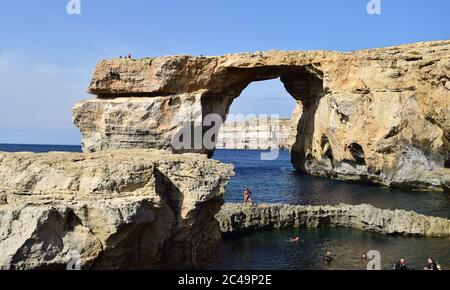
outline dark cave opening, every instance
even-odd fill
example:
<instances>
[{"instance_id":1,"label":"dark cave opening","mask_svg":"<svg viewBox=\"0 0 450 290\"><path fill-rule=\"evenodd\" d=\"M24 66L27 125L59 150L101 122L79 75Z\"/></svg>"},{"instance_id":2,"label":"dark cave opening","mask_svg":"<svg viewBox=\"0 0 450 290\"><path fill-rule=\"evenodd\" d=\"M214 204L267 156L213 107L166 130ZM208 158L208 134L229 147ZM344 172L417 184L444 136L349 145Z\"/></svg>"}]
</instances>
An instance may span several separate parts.
<instances>
[{"instance_id":1,"label":"dark cave opening","mask_svg":"<svg viewBox=\"0 0 450 290\"><path fill-rule=\"evenodd\" d=\"M362 146L356 143L353 143L348 146L348 149L350 152L357 165L366 165L365 156L364 150L363 150Z\"/></svg>"}]
</instances>

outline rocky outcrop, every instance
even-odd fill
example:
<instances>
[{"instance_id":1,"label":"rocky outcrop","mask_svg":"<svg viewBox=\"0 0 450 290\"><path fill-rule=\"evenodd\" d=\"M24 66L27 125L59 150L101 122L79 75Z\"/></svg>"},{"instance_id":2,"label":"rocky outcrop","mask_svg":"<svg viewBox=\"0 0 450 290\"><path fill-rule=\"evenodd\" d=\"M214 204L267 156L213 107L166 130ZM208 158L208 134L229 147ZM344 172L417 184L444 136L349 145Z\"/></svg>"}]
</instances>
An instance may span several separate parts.
<instances>
[{"instance_id":1,"label":"rocky outcrop","mask_svg":"<svg viewBox=\"0 0 450 290\"><path fill-rule=\"evenodd\" d=\"M218 149L241 149L264 150L275 148L286 150L290 149L295 139L295 130L290 119L265 119L257 118L244 121L226 122L221 128L219 132L216 147Z\"/></svg>"},{"instance_id":2,"label":"rocky outcrop","mask_svg":"<svg viewBox=\"0 0 450 290\"><path fill-rule=\"evenodd\" d=\"M359 181L367 181L383 185L421 190L450 190L450 41L438 41L378 49L364 50L347 53L324 51L277 51L237 54L216 57L170 56L137 60L124 59L106 60L98 63L88 91L98 96L96 100L81 102L74 107L74 122L82 131L84 150L88 152L120 148L152 148L165 149L175 152L194 152L212 154L215 146L206 146L204 139L215 141L220 125L206 118L212 112L224 119L233 101L251 82L279 78L298 105L292 118L296 124L296 139L292 149L292 160L296 169L315 175ZM180 139L184 144L179 147Z\"/></svg>"},{"instance_id":3,"label":"rocky outcrop","mask_svg":"<svg viewBox=\"0 0 450 290\"><path fill-rule=\"evenodd\" d=\"M271 204L261 205L253 207L240 204L230 204L226 203L216 217L219 221L222 232L227 234L264 229L300 228L307 227L311 228L324 227L343 227L359 229L384 234L396 234L433 237L450 237L450 221L446 219L426 216L415 213L402 210L381 210L369 205L363 205L353 206L349 205L329 206L298 206L282 204Z\"/></svg>"},{"instance_id":4,"label":"rocky outcrop","mask_svg":"<svg viewBox=\"0 0 450 290\"><path fill-rule=\"evenodd\" d=\"M83 137L82 144L84 152L95 152L116 149L160 149L173 151L173 139L180 134L182 129L195 122L201 122L202 108L200 104L201 94L182 94L162 97L139 97L101 98L90 100L76 104L73 109L73 116L75 124L80 127ZM175 152L182 153L186 152L203 153L209 153L200 143L199 149L193 150L184 150L180 148ZM200 130L200 141L203 134Z\"/></svg>"},{"instance_id":5,"label":"rocky outcrop","mask_svg":"<svg viewBox=\"0 0 450 290\"><path fill-rule=\"evenodd\" d=\"M120 150L88 154L62 153L35 154L31 153L0 153L0 269L65 269L69 261L84 269L148 268L174 262L195 264L204 259L220 241L220 231L218 223L214 218L223 202L224 187L233 173L231 165L224 165L197 154L174 155L164 151L150 150Z\"/></svg>"}]
</instances>

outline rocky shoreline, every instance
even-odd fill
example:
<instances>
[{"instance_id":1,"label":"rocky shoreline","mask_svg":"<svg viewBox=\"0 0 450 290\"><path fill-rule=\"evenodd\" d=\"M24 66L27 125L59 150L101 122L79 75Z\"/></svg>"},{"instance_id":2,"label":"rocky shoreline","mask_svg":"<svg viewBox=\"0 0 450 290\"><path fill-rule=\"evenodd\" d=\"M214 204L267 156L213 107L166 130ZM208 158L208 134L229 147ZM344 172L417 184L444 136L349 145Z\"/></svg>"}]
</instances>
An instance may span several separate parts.
<instances>
[{"instance_id":1,"label":"rocky shoreline","mask_svg":"<svg viewBox=\"0 0 450 290\"><path fill-rule=\"evenodd\" d=\"M208 256L221 241L221 231L227 233L266 228L336 226L352 227L382 233L446 237L450 236L448 220L428 217L405 211L384 211L368 206L306 207L283 205L262 205L256 208L227 204L221 209L226 185L234 173L233 167L210 159L216 144L205 145L206 135L216 140L210 130L214 122L205 122L207 116L218 116L224 121L232 103L251 82L279 78L298 105L292 117L295 126L291 149L293 165L297 170L325 177L368 182L414 190L450 191L450 40L346 53L325 51L276 51L238 54L216 57L170 56L137 60L129 59L104 60L97 65L89 89L97 98L77 103L73 109L73 122L80 128L84 153L0 153L0 269L62 269L76 256L76 264L83 269L128 269L157 266L174 263L196 264ZM186 147L177 148L178 143L185 143Z\"/></svg>"},{"instance_id":2,"label":"rocky shoreline","mask_svg":"<svg viewBox=\"0 0 450 290\"><path fill-rule=\"evenodd\" d=\"M225 186L233 175L233 166L220 163L199 154L175 154L159 150L138 150L134 149L89 153L0 153L0 265L0 269L64 269L72 260L75 252L80 269L138 269L180 264L193 265L201 264L215 250L223 235L266 229L310 227L348 227L386 234L396 234L433 237L450 237L450 221L400 210L392 211L378 209L368 205L352 206L296 206L280 204L260 205L255 207L236 204L223 203Z\"/></svg>"},{"instance_id":3,"label":"rocky shoreline","mask_svg":"<svg viewBox=\"0 0 450 290\"><path fill-rule=\"evenodd\" d=\"M206 258L220 242L221 236L218 222L213 218L223 203L224 187L233 174L233 167L209 159L205 156L196 154L174 155L164 151L152 150L121 150L89 154L63 153L36 154L30 153L0 153L0 269L65 269L75 253L80 269L126 269L145 268L172 263L186 263L194 265Z\"/></svg>"},{"instance_id":4,"label":"rocky shoreline","mask_svg":"<svg viewBox=\"0 0 450 290\"><path fill-rule=\"evenodd\" d=\"M353 206L344 204L336 206L299 206L283 204L263 204L256 206L228 203L221 207L221 211L215 216L219 222L222 233L226 235L265 229L307 228L330 227L344 227L358 229L383 234L395 234L411 236L436 237L450 238L450 220L446 219L421 215L414 212L402 210L382 210L366 204Z\"/></svg>"}]
</instances>

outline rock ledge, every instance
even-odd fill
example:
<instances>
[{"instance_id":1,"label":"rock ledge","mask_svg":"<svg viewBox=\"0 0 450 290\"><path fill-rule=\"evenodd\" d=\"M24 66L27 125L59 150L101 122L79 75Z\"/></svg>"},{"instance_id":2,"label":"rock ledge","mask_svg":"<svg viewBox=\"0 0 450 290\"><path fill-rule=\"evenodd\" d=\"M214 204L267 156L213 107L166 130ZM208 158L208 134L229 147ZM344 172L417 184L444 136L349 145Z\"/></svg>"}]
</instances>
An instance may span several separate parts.
<instances>
[{"instance_id":1,"label":"rock ledge","mask_svg":"<svg viewBox=\"0 0 450 290\"><path fill-rule=\"evenodd\" d=\"M229 203L224 205L216 217L220 223L221 231L226 234L264 229L273 229L311 227L309 228L326 227L346 227L370 231L383 234L395 234L434 237L450 237L450 221L446 219L426 216L413 212L402 210L382 210L366 204L354 206L349 205L329 206L298 206L282 204L265 204L254 207Z\"/></svg>"},{"instance_id":2,"label":"rock ledge","mask_svg":"<svg viewBox=\"0 0 450 290\"><path fill-rule=\"evenodd\" d=\"M35 154L31 153L0 153L0 269L65 269L75 252L78 256L79 266L83 269L125 269L149 268L167 263L182 263L195 264L206 258L220 241L220 228L214 217L223 202L224 187L233 174L232 167L196 154L174 155L164 151L152 150L121 150L91 154L61 153Z\"/></svg>"}]
</instances>

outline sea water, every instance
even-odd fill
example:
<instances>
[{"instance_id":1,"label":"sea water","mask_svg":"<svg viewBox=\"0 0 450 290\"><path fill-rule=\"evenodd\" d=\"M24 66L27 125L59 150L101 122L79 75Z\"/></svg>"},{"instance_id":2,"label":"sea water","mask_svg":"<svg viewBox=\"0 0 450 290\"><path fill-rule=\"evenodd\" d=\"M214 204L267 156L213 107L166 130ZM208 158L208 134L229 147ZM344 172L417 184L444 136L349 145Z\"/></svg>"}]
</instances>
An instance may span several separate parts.
<instances>
[{"instance_id":1,"label":"sea water","mask_svg":"<svg viewBox=\"0 0 450 290\"><path fill-rule=\"evenodd\" d=\"M433 257L446 269L450 269L450 238L427 238L407 237L396 235L390 236L343 228L322 228L316 229L281 230L269 230L226 237L209 261L200 267L207 269L246 269L251 270L274 269L343 269L358 270L366 268L366 264L361 259L361 254L375 249L381 253L382 269L391 269L394 262L401 257L406 258L412 268L421 269L425 266L428 257ZM400 209L413 210L419 213L446 218L450 218L450 197L448 193L434 192L414 192L406 190L392 189L366 184L360 184L310 176L295 172L290 162L290 153L282 150L278 159L271 161L261 161L260 151L244 150L217 150L213 158L222 162L234 164L236 174L227 187L225 198L227 202L242 202L244 189L248 187L252 189L254 201L258 203L274 203L278 202L305 205L334 205L345 203L354 205L364 203L386 209ZM81 152L81 146L41 145L0 145L0 151L15 152L27 151L40 153L53 151L74 152ZM331 263L325 262L323 258L326 251L331 251L334 259ZM288 239L299 235L302 241L292 244Z\"/></svg>"}]
</instances>

